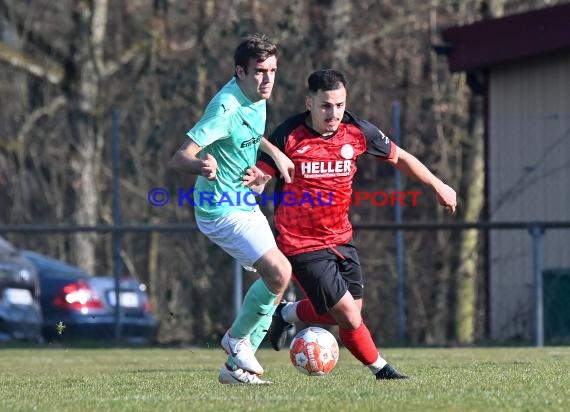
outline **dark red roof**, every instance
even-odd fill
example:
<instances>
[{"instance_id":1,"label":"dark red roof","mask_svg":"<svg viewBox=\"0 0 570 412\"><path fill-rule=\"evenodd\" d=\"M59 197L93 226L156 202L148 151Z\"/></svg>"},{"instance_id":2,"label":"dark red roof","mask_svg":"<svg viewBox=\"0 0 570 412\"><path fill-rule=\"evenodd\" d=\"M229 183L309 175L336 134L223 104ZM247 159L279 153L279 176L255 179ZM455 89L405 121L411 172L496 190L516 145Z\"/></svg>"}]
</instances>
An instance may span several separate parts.
<instances>
[{"instance_id":1,"label":"dark red roof","mask_svg":"<svg viewBox=\"0 0 570 412\"><path fill-rule=\"evenodd\" d=\"M508 16L502 18L483 20L473 24L445 29L442 33L442 39L452 47L448 53L449 67L451 71L460 71L491 66L495 64L557 51L570 47L570 3L561 5Z\"/></svg>"}]
</instances>

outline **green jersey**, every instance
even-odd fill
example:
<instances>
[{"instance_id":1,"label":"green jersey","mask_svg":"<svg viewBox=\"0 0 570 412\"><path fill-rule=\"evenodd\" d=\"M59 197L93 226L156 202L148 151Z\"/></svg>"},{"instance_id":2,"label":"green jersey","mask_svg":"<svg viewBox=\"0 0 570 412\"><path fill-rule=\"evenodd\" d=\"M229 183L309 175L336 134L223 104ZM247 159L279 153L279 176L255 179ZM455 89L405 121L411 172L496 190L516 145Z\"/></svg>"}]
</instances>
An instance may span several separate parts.
<instances>
[{"instance_id":1,"label":"green jersey","mask_svg":"<svg viewBox=\"0 0 570 412\"><path fill-rule=\"evenodd\" d=\"M203 160L207 154L211 154L216 160L218 165L216 179L211 181L202 176L198 176L193 194L196 215L202 218L213 219L227 215L234 211L243 210L252 210L256 203L254 195L241 183L246 169L256 164L258 149L265 130L266 114L266 103L264 99L254 102L248 99L237 84L236 79L232 78L210 101L203 116L193 128L187 132L187 136L202 148L200 156Z\"/></svg>"}]
</instances>

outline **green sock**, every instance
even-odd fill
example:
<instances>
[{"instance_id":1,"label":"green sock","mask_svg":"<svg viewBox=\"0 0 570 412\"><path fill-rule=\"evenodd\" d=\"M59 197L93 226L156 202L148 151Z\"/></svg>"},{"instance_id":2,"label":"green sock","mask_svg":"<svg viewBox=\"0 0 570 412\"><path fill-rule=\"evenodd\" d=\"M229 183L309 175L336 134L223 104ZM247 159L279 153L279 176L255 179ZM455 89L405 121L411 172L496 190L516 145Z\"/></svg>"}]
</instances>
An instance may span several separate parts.
<instances>
[{"instance_id":1,"label":"green sock","mask_svg":"<svg viewBox=\"0 0 570 412\"><path fill-rule=\"evenodd\" d=\"M266 286L262 279L257 279L250 287L245 296L241 309L231 327L230 333L233 338L245 338L249 337L263 318L268 317L270 323L272 315L276 308L275 303L278 295L271 292Z\"/></svg>"},{"instance_id":2,"label":"green sock","mask_svg":"<svg viewBox=\"0 0 570 412\"><path fill-rule=\"evenodd\" d=\"M258 348L266 335L269 328L272 322L272 317L277 305L274 305L272 311L261 319L258 323L256 327L250 336L250 340L252 344L253 351L255 352Z\"/></svg>"},{"instance_id":3,"label":"green sock","mask_svg":"<svg viewBox=\"0 0 570 412\"><path fill-rule=\"evenodd\" d=\"M236 370L238 368L233 361L231 357L231 356L228 355L226 362L227 366L232 370Z\"/></svg>"}]
</instances>

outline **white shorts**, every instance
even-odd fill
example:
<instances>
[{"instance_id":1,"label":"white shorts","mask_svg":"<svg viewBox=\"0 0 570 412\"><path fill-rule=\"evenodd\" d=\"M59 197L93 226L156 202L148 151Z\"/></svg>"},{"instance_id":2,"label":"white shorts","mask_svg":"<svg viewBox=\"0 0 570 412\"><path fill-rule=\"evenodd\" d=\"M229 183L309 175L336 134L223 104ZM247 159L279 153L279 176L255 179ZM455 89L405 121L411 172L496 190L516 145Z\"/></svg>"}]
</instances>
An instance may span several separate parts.
<instances>
[{"instance_id":1,"label":"white shorts","mask_svg":"<svg viewBox=\"0 0 570 412\"><path fill-rule=\"evenodd\" d=\"M218 245L239 262L246 270L255 271L253 264L259 260L263 255L271 249L277 247L274 237L266 217L261 211L257 205L253 211L239 211L231 213L229 215L212 220L203 219L196 216L197 225L201 232Z\"/></svg>"}]
</instances>

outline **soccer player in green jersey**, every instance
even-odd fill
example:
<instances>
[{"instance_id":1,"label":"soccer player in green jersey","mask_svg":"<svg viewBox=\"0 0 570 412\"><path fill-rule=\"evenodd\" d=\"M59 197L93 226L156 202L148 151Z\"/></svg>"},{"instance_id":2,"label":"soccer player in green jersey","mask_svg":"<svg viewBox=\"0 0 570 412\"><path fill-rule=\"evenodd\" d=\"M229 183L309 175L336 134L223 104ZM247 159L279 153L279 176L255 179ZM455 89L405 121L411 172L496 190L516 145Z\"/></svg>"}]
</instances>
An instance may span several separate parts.
<instances>
[{"instance_id":1,"label":"soccer player in green jersey","mask_svg":"<svg viewBox=\"0 0 570 412\"><path fill-rule=\"evenodd\" d=\"M252 199L251 192L261 193L269 177L255 167L259 147L275 160L286 181L291 181L288 171L293 169L293 163L280 151L263 137L266 120L266 101L271 95L277 69L277 47L264 34L255 34L244 37L235 51L235 75L210 101L202 117L187 133L188 139L171 158L169 166L179 171L198 175L193 194L197 224L202 233L236 259L247 269L257 271L260 276L251 286L245 296L241 310L221 341L222 348L229 354L227 360L220 370L219 382L230 384L263 384L269 382L260 378L264 371L254 355L269 327L276 307L291 278L291 266L286 258L277 248L273 234L266 218Z\"/></svg>"}]
</instances>

